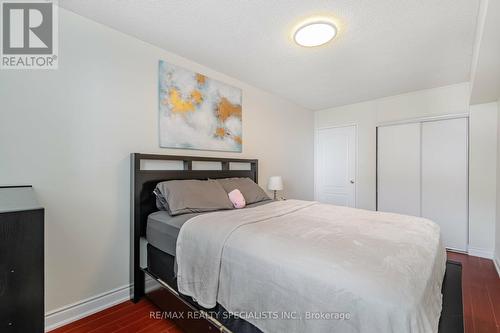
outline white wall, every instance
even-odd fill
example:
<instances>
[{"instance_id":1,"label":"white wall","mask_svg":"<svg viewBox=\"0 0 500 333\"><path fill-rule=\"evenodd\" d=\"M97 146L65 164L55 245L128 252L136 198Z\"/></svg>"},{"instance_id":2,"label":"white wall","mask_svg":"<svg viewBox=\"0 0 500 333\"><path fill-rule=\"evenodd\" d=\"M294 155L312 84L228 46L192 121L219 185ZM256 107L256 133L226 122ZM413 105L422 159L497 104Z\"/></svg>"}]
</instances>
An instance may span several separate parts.
<instances>
[{"instance_id":1,"label":"white wall","mask_svg":"<svg viewBox=\"0 0 500 333\"><path fill-rule=\"evenodd\" d=\"M497 195L496 200L496 214L495 237L495 259L499 275L500 277L500 99L498 99L497 106L498 110L497 125L497 166L496 191Z\"/></svg>"},{"instance_id":2,"label":"white wall","mask_svg":"<svg viewBox=\"0 0 500 333\"><path fill-rule=\"evenodd\" d=\"M377 118L378 123L390 122L415 118L429 117L452 114L468 113L470 91L469 82L459 84L424 90L379 99L374 101L376 106Z\"/></svg>"},{"instance_id":3,"label":"white wall","mask_svg":"<svg viewBox=\"0 0 500 333\"><path fill-rule=\"evenodd\" d=\"M469 113L469 101L470 91L468 82L454 85L419 91L315 112L315 127L319 128L347 124L358 124L358 164L357 189L357 207L374 210L376 206L376 126L383 123L427 117L444 115ZM475 248L485 250L490 256L493 252L493 244L495 205L496 196L494 187L496 175L496 127L496 112L490 105L473 107L471 111L471 181L470 205L472 214L469 220L471 243Z\"/></svg>"},{"instance_id":4,"label":"white wall","mask_svg":"<svg viewBox=\"0 0 500 333\"><path fill-rule=\"evenodd\" d=\"M492 257L495 246L495 232L494 234L496 215L496 171L497 167L496 163L497 139L497 103L490 103L470 106L469 139L470 145L469 158L469 253L482 256Z\"/></svg>"},{"instance_id":5,"label":"white wall","mask_svg":"<svg viewBox=\"0 0 500 333\"><path fill-rule=\"evenodd\" d=\"M42 204L46 207L46 312L129 283L129 153L139 152L256 158L260 160L260 181L264 186L269 175L278 174L284 177L288 197L313 199L313 113L253 87L62 9L59 13L60 49L59 69L54 71L0 71L0 184L33 184ZM160 149L158 145L157 116L157 71L160 58L243 88L243 154Z\"/></svg>"}]
</instances>

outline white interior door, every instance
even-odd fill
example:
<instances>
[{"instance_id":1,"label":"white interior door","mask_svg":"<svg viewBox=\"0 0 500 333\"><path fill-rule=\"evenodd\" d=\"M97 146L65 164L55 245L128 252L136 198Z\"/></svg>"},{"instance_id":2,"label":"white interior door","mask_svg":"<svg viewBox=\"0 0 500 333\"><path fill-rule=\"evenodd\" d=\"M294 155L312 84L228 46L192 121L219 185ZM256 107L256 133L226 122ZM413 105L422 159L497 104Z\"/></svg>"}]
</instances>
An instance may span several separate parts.
<instances>
[{"instance_id":1,"label":"white interior door","mask_svg":"<svg viewBox=\"0 0 500 333\"><path fill-rule=\"evenodd\" d=\"M420 198L420 157L421 123L411 123L405 124L385 126L379 127L377 131L378 138L377 145L377 210L382 211L417 216L421 215Z\"/></svg>"},{"instance_id":2,"label":"white interior door","mask_svg":"<svg viewBox=\"0 0 500 333\"><path fill-rule=\"evenodd\" d=\"M317 130L316 137L315 162L315 199L318 201L338 205L356 207L355 191L356 161L356 127L354 126L321 129Z\"/></svg>"},{"instance_id":3,"label":"white interior door","mask_svg":"<svg viewBox=\"0 0 500 333\"><path fill-rule=\"evenodd\" d=\"M466 118L444 120L422 123L422 216L432 220L440 225L444 245L449 248L463 251L467 251L468 234L468 123Z\"/></svg>"}]
</instances>

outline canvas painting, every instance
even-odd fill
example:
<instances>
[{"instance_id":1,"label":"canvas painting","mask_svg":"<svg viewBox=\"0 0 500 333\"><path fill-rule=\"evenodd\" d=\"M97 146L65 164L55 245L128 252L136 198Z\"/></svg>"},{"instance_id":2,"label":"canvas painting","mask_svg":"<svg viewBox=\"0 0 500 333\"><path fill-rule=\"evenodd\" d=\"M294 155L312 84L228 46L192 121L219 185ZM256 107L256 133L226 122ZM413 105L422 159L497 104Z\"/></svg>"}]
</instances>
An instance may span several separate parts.
<instances>
[{"instance_id":1,"label":"canvas painting","mask_svg":"<svg viewBox=\"0 0 500 333\"><path fill-rule=\"evenodd\" d=\"M241 89L231 86L203 75L168 63L164 61L159 61L159 122L160 146L166 148L174 148L242 152L242 94Z\"/></svg>"}]
</instances>

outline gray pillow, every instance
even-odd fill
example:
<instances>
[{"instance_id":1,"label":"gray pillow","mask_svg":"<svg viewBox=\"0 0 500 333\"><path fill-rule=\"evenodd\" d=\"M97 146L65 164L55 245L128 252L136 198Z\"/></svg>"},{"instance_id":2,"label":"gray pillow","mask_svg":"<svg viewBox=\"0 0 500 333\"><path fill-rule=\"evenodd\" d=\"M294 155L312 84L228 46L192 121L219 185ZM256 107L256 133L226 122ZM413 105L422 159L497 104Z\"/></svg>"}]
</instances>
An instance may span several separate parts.
<instances>
[{"instance_id":1,"label":"gray pillow","mask_svg":"<svg viewBox=\"0 0 500 333\"><path fill-rule=\"evenodd\" d=\"M155 195L156 199L156 205L159 210L169 211L168 210L168 204L165 198L157 186L154 190L153 193Z\"/></svg>"},{"instance_id":2,"label":"gray pillow","mask_svg":"<svg viewBox=\"0 0 500 333\"><path fill-rule=\"evenodd\" d=\"M158 200L161 204L172 216L188 213L207 212L234 208L222 186L216 180L172 180L158 183L154 192L158 196L159 191L165 200Z\"/></svg>"},{"instance_id":3,"label":"gray pillow","mask_svg":"<svg viewBox=\"0 0 500 333\"><path fill-rule=\"evenodd\" d=\"M237 188L243 195L247 204L251 204L257 202L270 199L267 195L262 188L249 178L226 178L222 179L217 179L227 193L228 193Z\"/></svg>"}]
</instances>

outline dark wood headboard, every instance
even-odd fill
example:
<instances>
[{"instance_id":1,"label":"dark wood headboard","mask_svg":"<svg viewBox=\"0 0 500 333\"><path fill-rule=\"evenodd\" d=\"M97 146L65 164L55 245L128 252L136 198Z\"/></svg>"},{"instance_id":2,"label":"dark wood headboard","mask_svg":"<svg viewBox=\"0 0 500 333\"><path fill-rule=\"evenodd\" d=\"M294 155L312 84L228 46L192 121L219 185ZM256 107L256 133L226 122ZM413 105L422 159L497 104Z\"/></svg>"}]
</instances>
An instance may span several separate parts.
<instances>
[{"instance_id":1,"label":"dark wood headboard","mask_svg":"<svg viewBox=\"0 0 500 333\"><path fill-rule=\"evenodd\" d=\"M135 226L139 226L139 233L140 237L145 236L147 217L152 213L158 210L156 207L156 202L153 191L158 182L170 180L199 179L198 180L237 177L246 177L250 178L257 183L258 179L258 160L254 159L243 159L221 158L167 155L158 155L134 153L131 155L132 169L131 177L132 195L132 217ZM141 160L183 161L183 170L141 170ZM192 170L193 162L202 162L216 162L221 163L222 170ZM250 170L230 170L230 163L245 163L250 164Z\"/></svg>"},{"instance_id":2,"label":"dark wood headboard","mask_svg":"<svg viewBox=\"0 0 500 333\"><path fill-rule=\"evenodd\" d=\"M156 199L153 193L156 184L162 181L173 180L196 179L202 180L212 178L210 179L240 177L247 177L258 183L258 159L221 158L167 155L132 153L131 156L131 244L131 278L134 283L134 300L138 300L143 294L143 273L140 267L140 238L145 237L146 231L147 219L150 214L158 210L156 206ZM141 161L152 161L150 160L163 161L182 161L183 170L154 170L141 168ZM214 162L221 164L221 170L193 170L193 162ZM243 163L251 165L249 170L231 170L231 163Z\"/></svg>"}]
</instances>

